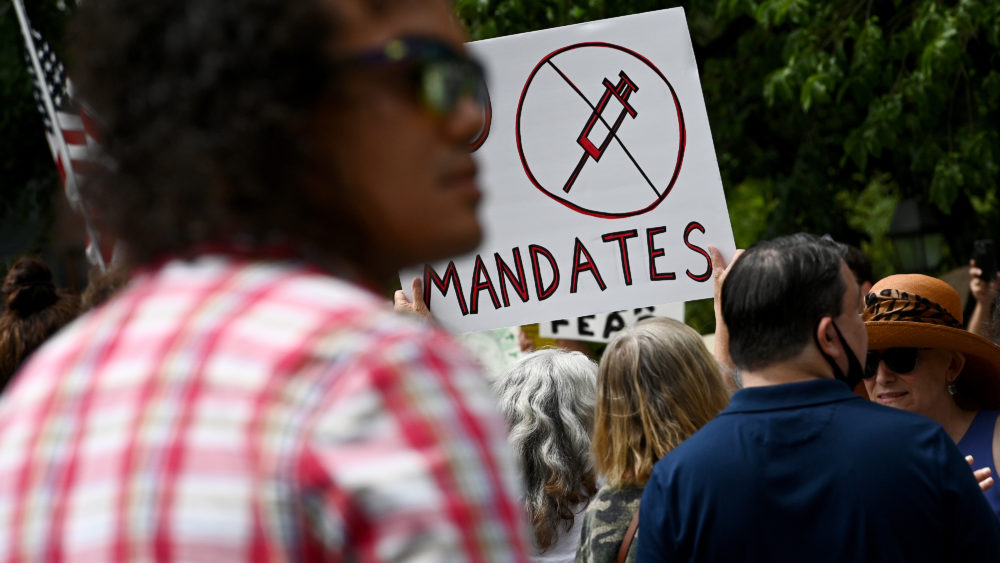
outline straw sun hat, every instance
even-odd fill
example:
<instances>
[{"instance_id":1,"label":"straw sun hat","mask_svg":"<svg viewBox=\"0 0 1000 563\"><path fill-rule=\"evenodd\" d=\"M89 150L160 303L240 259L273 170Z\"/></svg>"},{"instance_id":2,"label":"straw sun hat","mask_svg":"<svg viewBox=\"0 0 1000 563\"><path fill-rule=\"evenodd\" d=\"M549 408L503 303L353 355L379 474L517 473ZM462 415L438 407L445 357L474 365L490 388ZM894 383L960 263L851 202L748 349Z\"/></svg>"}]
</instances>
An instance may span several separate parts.
<instances>
[{"instance_id":1,"label":"straw sun hat","mask_svg":"<svg viewBox=\"0 0 1000 563\"><path fill-rule=\"evenodd\" d=\"M867 328L870 350L882 350L890 348L917 348L940 349L960 352L965 355L966 363L955 383L964 394L983 403L983 408L1000 408L1000 347L987 339L962 328L963 312L960 298L955 290L944 281L920 274L902 274L887 277L875 284L866 297L866 306L863 317Z\"/></svg>"}]
</instances>

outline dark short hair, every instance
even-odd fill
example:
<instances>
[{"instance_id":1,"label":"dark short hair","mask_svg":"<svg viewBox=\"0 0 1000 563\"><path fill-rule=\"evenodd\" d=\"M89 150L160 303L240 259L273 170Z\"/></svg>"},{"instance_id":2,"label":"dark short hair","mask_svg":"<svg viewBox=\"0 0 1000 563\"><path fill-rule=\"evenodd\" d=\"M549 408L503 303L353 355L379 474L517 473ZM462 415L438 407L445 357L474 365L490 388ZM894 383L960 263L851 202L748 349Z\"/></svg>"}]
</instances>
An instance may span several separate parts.
<instances>
[{"instance_id":1,"label":"dark short hair","mask_svg":"<svg viewBox=\"0 0 1000 563\"><path fill-rule=\"evenodd\" d=\"M338 79L331 59L338 31L336 10L323 0L178 0L147 2L128 0L90 0L82 3L70 29L71 74L80 100L95 117L111 166L82 189L99 222L125 243L130 262L139 263L205 243L237 241L252 247L289 239L336 246L339 242L331 231L350 219L348 212L338 218L333 205L315 206L302 186L314 183L326 188L326 202L344 196L326 171L330 157L315 145L313 116ZM348 225L343 225L344 241L356 239Z\"/></svg>"},{"instance_id":2,"label":"dark short hair","mask_svg":"<svg viewBox=\"0 0 1000 563\"><path fill-rule=\"evenodd\" d=\"M844 252L843 245L809 234L799 233L759 243L750 248L735 262L722 287L722 313L730 334L730 355L735 365L742 370L755 370L795 356L811 341L817 324L823 316L838 316L842 311L842 302L846 288L841 273Z\"/></svg>"},{"instance_id":3,"label":"dark short hair","mask_svg":"<svg viewBox=\"0 0 1000 563\"><path fill-rule=\"evenodd\" d=\"M856 246L844 244L844 257L848 267L855 275L859 283L869 282L874 284L873 267L872 262L866 253Z\"/></svg>"}]
</instances>

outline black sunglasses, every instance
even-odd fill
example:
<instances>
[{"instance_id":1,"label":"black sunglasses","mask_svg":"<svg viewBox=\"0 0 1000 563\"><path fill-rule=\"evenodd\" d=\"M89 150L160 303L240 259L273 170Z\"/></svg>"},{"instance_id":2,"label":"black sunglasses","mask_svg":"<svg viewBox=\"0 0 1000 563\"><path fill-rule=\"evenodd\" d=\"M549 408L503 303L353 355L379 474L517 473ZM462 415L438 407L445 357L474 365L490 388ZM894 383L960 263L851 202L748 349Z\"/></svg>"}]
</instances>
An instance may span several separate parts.
<instances>
[{"instance_id":1,"label":"black sunglasses","mask_svg":"<svg viewBox=\"0 0 1000 563\"><path fill-rule=\"evenodd\" d=\"M347 67L398 66L411 70L416 95L424 106L436 114L446 116L454 112L461 99L469 97L481 107L486 105L487 93L484 70L478 62L469 56L458 52L453 46L440 40L418 37L405 37L392 40L377 48L348 56L340 60L339 64Z\"/></svg>"},{"instance_id":2,"label":"black sunglasses","mask_svg":"<svg viewBox=\"0 0 1000 563\"><path fill-rule=\"evenodd\" d=\"M897 374L907 374L913 371L916 366L919 352L919 348L890 348L885 350L868 352L865 369L865 379L869 379L876 376L878 368L880 362L882 362L893 372Z\"/></svg>"}]
</instances>

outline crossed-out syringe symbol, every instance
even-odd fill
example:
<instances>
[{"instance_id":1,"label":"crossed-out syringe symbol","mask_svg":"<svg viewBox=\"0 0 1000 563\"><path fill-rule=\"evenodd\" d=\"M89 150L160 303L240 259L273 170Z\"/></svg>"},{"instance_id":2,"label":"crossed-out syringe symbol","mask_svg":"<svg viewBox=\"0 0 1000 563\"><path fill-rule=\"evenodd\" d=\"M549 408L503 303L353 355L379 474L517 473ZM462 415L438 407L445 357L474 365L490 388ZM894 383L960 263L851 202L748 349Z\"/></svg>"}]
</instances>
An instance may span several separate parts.
<instances>
[{"instance_id":1,"label":"crossed-out syringe symbol","mask_svg":"<svg viewBox=\"0 0 1000 563\"><path fill-rule=\"evenodd\" d=\"M605 91L579 136L576 142L585 150L573 172L564 185L563 191L568 193L582 170L588 159L599 161L605 150L615 136L627 114L634 119L637 115L637 111L629 104L628 100L632 93L638 91L638 86L628 77L624 71L620 71L618 85L613 85L606 77L603 81ZM589 137L594 127L600 119L603 112L612 96L614 96L619 100L623 107L621 111L608 131L600 146L596 146Z\"/></svg>"}]
</instances>

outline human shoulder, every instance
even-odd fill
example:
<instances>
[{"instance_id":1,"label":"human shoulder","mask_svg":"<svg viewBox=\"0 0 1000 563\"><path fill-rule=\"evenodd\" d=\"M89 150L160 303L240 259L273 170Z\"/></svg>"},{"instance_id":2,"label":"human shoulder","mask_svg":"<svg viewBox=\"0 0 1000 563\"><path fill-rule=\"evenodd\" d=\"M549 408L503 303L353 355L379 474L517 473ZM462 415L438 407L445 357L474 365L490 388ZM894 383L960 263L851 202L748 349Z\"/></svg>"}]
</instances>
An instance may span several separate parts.
<instances>
[{"instance_id":1,"label":"human shoulder","mask_svg":"<svg viewBox=\"0 0 1000 563\"><path fill-rule=\"evenodd\" d=\"M937 422L917 414L865 401L841 405L832 413L829 445L842 459L850 458L854 460L855 471L878 471L882 468L892 466L909 468L906 475L894 474L896 485L917 474L923 475L922 479L930 479L936 481L940 490L952 486L947 481L967 478L972 474L954 442ZM885 490L886 484L879 485L872 479L858 486Z\"/></svg>"},{"instance_id":2,"label":"human shoulder","mask_svg":"<svg viewBox=\"0 0 1000 563\"><path fill-rule=\"evenodd\" d=\"M842 425L872 439L884 439L899 442L911 439L922 440L930 437L939 438L948 436L939 424L923 416L900 409L892 408L862 399L858 401L847 401L838 406L839 411L836 420Z\"/></svg>"},{"instance_id":3,"label":"human shoulder","mask_svg":"<svg viewBox=\"0 0 1000 563\"><path fill-rule=\"evenodd\" d=\"M732 412L728 407L710 420L693 434L679 444L659 460L654 467L654 474L662 465L664 469L675 465L688 465L693 467L701 462L709 466L720 457L728 456L733 451L720 444L727 443L740 433L743 413Z\"/></svg>"},{"instance_id":4,"label":"human shoulder","mask_svg":"<svg viewBox=\"0 0 1000 563\"><path fill-rule=\"evenodd\" d=\"M245 327L259 333L272 332L276 343L286 342L294 346L305 345L311 347L311 353L361 354L394 342L408 340L415 344L442 339L450 341L450 337L434 327L393 311L390 299L354 282L301 262L293 261L253 261L228 266L234 270L215 275L240 279L227 287L226 291L248 296L239 320Z\"/></svg>"},{"instance_id":5,"label":"human shoulder","mask_svg":"<svg viewBox=\"0 0 1000 563\"><path fill-rule=\"evenodd\" d=\"M351 282L316 271L304 270L289 278L271 297L279 317L292 316L307 329L299 328L302 349L285 366L295 377L309 385L314 398L310 408L320 420L348 420L355 416L372 416L375 410L387 411L405 404L413 406L421 402L422 417L437 405L443 413L453 412L456 402L468 403L477 412L496 412L483 368L451 335L435 324L425 322L417 317L396 313L387 299ZM292 312L280 310L288 304Z\"/></svg>"},{"instance_id":6,"label":"human shoulder","mask_svg":"<svg viewBox=\"0 0 1000 563\"><path fill-rule=\"evenodd\" d=\"M640 497L643 490L643 485L629 485L613 486L605 483L597 492L596 497L600 498L615 499L627 499Z\"/></svg>"},{"instance_id":7,"label":"human shoulder","mask_svg":"<svg viewBox=\"0 0 1000 563\"><path fill-rule=\"evenodd\" d=\"M585 563L610 561L615 558L627 529L638 509L643 490L643 486L633 486L615 487L604 485L598 492L588 505L584 518L580 547L576 561Z\"/></svg>"},{"instance_id":8,"label":"human shoulder","mask_svg":"<svg viewBox=\"0 0 1000 563\"><path fill-rule=\"evenodd\" d=\"M300 400L303 433L294 460L297 485L308 502L324 502L330 489L350 501L352 507L350 527L362 521L386 536L409 530L414 542L435 555L460 552L454 540L464 534L498 552L521 547L511 535L522 530L511 522L519 517L517 501L520 493L515 463L506 442L504 424L482 368L451 336L437 327L383 307L349 303L333 315L329 326L320 327L303 362L295 368L295 378L303 383L286 390L287 395ZM345 522L319 513L315 526L337 528Z\"/></svg>"},{"instance_id":9,"label":"human shoulder","mask_svg":"<svg viewBox=\"0 0 1000 563\"><path fill-rule=\"evenodd\" d=\"M588 511L605 520L617 518L617 514L628 513L630 518L633 511L637 508L643 492L643 486L629 485L618 487L606 485L599 489L588 506Z\"/></svg>"}]
</instances>

